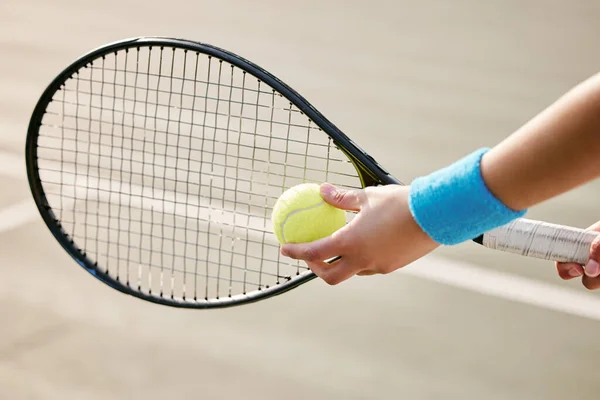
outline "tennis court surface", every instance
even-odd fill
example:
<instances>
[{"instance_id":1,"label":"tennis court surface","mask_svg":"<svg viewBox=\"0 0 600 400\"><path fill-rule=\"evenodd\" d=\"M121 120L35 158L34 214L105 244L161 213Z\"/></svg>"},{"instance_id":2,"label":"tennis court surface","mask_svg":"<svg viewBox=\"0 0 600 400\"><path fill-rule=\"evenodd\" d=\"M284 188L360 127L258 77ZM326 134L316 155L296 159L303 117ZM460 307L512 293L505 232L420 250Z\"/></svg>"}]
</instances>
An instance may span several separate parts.
<instances>
[{"instance_id":1,"label":"tennis court surface","mask_svg":"<svg viewBox=\"0 0 600 400\"><path fill-rule=\"evenodd\" d=\"M0 5L0 239L0 399L161 399L165 398L330 399L404 398L417 399L596 399L599 361L600 295L559 280L552 264L494 252L469 243L440 251L388 276L356 278L333 288L317 280L279 297L227 310L195 311L166 308L125 296L96 281L66 255L40 220L28 190L24 161L24 146L28 120L40 94L53 77L78 56L107 42L140 35L172 36L207 42L242 55L282 78L404 182L440 167L478 147L494 145L582 79L597 72L600 7L592 0L550 5L542 0L488 4L463 0L446 5L439 2L305 2L301 5L267 1L182 2L129 1L127 13L121 1L109 0L94 3L60 0L54 2L4 0ZM532 210L527 217L583 227L600 219L597 181ZM135 203L141 177L133 176L119 203L131 205L140 222L165 204ZM101 198L112 176L94 176L72 184L92 190L105 206L117 200ZM192 199L184 209L171 209L174 218L186 218L208 209ZM78 177L77 173L52 172L51 163L45 179L66 182ZM98 250L109 254L102 246L104 232L98 232ZM98 218L112 210L99 208ZM211 217L228 219L223 211ZM133 159L144 160L141 149ZM46 147L58 145L49 137Z\"/></svg>"}]
</instances>

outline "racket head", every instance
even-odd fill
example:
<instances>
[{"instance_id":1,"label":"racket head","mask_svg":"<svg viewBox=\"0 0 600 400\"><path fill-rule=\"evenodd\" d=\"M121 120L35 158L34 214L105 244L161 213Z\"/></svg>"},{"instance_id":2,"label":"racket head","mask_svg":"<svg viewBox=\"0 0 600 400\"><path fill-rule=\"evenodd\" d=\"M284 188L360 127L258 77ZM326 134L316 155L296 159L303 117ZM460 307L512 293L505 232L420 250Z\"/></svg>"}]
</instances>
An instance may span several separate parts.
<instances>
[{"instance_id":1,"label":"racket head","mask_svg":"<svg viewBox=\"0 0 600 400\"><path fill-rule=\"evenodd\" d=\"M351 166L356 187L400 182L394 178L295 91L274 76L251 62L228 51L206 44L186 40L155 37L142 37L115 42L96 49L78 59L56 77L43 93L31 116L26 143L26 162L30 189L42 218L58 242L81 266L101 281L117 290L154 303L185 308L217 308L249 303L283 293L316 277L308 268L273 252L278 248L267 222L276 195L268 181L276 177L282 191L293 183L312 181L306 177L310 162L323 161L309 155L311 129L330 144L314 143L327 147L326 163L344 161ZM254 165L265 161L256 154L243 158L240 154L242 136L254 137L253 150L261 149L256 140L287 141L273 133L273 123L282 124L288 130L287 143L303 141L290 136L290 130L307 128L304 174L301 178L285 171L299 167L288 160L289 149L275 151L270 141L267 147L267 183L260 187L263 170ZM254 214L250 210L253 200L262 193L265 205L259 209L263 226L258 229L260 239L251 240L249 230ZM266 110L271 112L270 127L256 131L259 123L269 124L268 117L261 119L258 114ZM288 124L272 118L275 111L290 114ZM233 221L225 222L226 202L233 203ZM215 173L216 157L224 156L222 176ZM239 151L229 158L228 146L220 154L215 148L223 143ZM202 149L194 170L193 139ZM259 257L250 255L248 248L262 243ZM137 218L121 216L135 211L132 202L142 209ZM195 234L206 237L206 245L187 238ZM209 73L203 78L198 75L198 59ZM210 67L219 68L218 82L212 82ZM187 176L178 179L182 161L187 163ZM271 161L271 154L285 153L285 161ZM229 176L229 159L236 161L235 176ZM229 83L221 80L221 72L230 68ZM238 213L238 206L245 204L248 199L248 214ZM219 101L228 103L229 111L220 113ZM152 145L153 159L146 164L145 155ZM255 124L254 130L243 128L247 119ZM211 231L210 222L221 227L220 233ZM283 175L271 172L270 167L283 168ZM172 83L168 90L161 85L161 78ZM213 101L217 100L213 117L208 103ZM195 101L204 102L204 110L196 110ZM207 268L204 275L198 273L198 263ZM174 238L184 232L186 239L181 243ZM244 106L257 114L255 118L244 112ZM239 162L252 162L246 169L240 169ZM303 124L291 123L293 117L305 120ZM182 134L181 125L189 127L189 135ZM216 277L208 271L217 263ZM202 124L193 120L195 114L204 119ZM185 191L185 201L179 201L177 195ZM212 161L202 160L205 154L212 154ZM230 127L231 118L235 120L238 130ZM214 214L221 213L223 219L216 222ZM222 89L229 90L229 98L222 96ZM180 90L173 89L173 81L179 82ZM210 242L214 239L220 242L218 249ZM330 152L338 152L339 158L329 157ZM137 174L133 163L142 164ZM256 98L254 102L244 99L244 95ZM175 133L170 133L171 126L179 126ZM244 192L238 185L251 185ZM154 105L147 99L156 94ZM195 186L198 192L190 192L189 185ZM172 225L163 222L171 215ZM323 170L324 177L336 175ZM102 162L111 163L108 172ZM151 179L152 183L144 187L145 179ZM240 170L247 175L245 179L239 177ZM157 132L167 143L157 140ZM221 199L221 209L213 202ZM212 151L203 148L211 142ZM240 107L236 115L231 106ZM267 102L260 103L263 92ZM193 132L200 124L203 131ZM160 103L166 95L169 103ZM205 250L198 258L198 248ZM160 54L159 62L151 60ZM153 221L162 215L161 223ZM177 154L169 154L172 146ZM154 184L162 178L162 186ZM141 180L141 188L133 184ZM216 94L209 95L216 85ZM208 197L208 206L201 202ZM118 208L111 213L116 201ZM177 97L179 104L171 103Z\"/></svg>"}]
</instances>

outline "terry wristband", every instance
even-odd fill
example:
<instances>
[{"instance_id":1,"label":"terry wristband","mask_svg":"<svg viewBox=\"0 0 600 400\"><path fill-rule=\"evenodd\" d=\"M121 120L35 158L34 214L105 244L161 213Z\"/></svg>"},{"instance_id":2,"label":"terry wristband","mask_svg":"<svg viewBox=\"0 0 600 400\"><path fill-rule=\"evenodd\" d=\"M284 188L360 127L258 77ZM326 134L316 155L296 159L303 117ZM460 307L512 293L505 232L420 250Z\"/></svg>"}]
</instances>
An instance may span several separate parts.
<instances>
[{"instance_id":1,"label":"terry wristband","mask_svg":"<svg viewBox=\"0 0 600 400\"><path fill-rule=\"evenodd\" d=\"M427 176L418 178L412 182L410 187L409 204L410 210L416 222L433 240L444 245L454 245L474 238L488 231L506 224L515 219L524 215L527 210L516 211L509 208L493 195L487 187L482 177L480 167L481 158L490 149L482 148L449 166L435 172Z\"/></svg>"}]
</instances>

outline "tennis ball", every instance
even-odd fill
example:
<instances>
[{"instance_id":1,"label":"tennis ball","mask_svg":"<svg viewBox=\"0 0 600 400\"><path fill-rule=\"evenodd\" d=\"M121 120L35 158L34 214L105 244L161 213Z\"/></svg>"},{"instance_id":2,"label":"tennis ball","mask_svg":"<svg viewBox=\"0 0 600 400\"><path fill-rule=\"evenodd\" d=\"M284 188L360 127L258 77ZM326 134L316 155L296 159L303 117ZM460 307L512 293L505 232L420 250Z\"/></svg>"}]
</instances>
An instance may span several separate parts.
<instances>
[{"instance_id":1,"label":"tennis ball","mask_svg":"<svg viewBox=\"0 0 600 400\"><path fill-rule=\"evenodd\" d=\"M316 184L300 184L287 190L280 196L275 205L272 214L273 230L280 244L289 243L300 243L309 242L329 236L346 224L345 212L325 202L320 194L320 186Z\"/></svg>"}]
</instances>

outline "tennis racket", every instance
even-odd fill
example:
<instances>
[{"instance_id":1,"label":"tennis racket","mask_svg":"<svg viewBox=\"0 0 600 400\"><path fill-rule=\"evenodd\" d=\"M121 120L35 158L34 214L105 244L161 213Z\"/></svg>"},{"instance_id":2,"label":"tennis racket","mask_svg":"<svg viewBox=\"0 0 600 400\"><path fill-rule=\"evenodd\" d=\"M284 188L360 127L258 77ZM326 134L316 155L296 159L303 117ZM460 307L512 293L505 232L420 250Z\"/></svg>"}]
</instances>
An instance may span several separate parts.
<instances>
[{"instance_id":1,"label":"tennis racket","mask_svg":"<svg viewBox=\"0 0 600 400\"><path fill-rule=\"evenodd\" d=\"M110 43L82 56L58 75L43 93L32 114L26 144L26 164L31 191L43 220L58 242L76 262L106 285L141 299L170 306L192 308L216 308L244 304L281 294L316 277L303 263L282 256L270 223L271 210L280 194L291 186L306 182L328 182L347 189L401 183L285 83L246 59L211 45L177 39L146 37ZM487 247L550 260L585 263L595 233L573 228L520 219L473 240Z\"/></svg>"}]
</instances>

